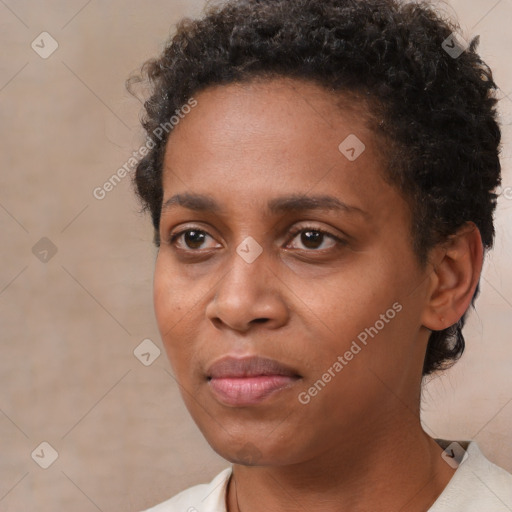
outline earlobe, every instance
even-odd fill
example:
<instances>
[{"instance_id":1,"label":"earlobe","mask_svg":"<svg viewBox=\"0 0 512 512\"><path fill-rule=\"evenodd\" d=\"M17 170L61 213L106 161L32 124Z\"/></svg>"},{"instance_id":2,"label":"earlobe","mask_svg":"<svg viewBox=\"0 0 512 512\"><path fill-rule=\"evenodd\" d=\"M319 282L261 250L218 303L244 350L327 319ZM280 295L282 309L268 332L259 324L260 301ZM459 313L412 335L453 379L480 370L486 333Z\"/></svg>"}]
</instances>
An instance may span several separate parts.
<instances>
[{"instance_id":1,"label":"earlobe","mask_svg":"<svg viewBox=\"0 0 512 512\"><path fill-rule=\"evenodd\" d=\"M481 274L483 259L483 247L480 232L474 223L469 222L440 246L435 248L432 253L433 267L430 282L431 282L422 318L422 322L425 327L434 331L442 330L454 324L459 320L470 305Z\"/></svg>"}]
</instances>

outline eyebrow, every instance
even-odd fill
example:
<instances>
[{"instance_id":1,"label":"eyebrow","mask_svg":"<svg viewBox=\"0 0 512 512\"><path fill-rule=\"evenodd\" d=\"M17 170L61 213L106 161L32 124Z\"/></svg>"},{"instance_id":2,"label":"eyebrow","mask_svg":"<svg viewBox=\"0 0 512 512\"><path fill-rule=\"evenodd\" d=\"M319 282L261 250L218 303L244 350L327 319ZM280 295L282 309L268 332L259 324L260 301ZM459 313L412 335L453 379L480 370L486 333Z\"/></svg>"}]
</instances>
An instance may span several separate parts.
<instances>
[{"instance_id":1,"label":"eyebrow","mask_svg":"<svg viewBox=\"0 0 512 512\"><path fill-rule=\"evenodd\" d=\"M352 214L357 214L367 217L367 212L355 206L347 204L334 196L326 195L311 195L293 194L272 199L268 201L267 206L268 212L275 215L290 212L296 212L316 210L339 211ZM203 194L185 193L181 193L173 196L163 202L161 211L164 212L173 208L179 206L198 212L207 212L219 214L226 214L225 210L211 197Z\"/></svg>"}]
</instances>

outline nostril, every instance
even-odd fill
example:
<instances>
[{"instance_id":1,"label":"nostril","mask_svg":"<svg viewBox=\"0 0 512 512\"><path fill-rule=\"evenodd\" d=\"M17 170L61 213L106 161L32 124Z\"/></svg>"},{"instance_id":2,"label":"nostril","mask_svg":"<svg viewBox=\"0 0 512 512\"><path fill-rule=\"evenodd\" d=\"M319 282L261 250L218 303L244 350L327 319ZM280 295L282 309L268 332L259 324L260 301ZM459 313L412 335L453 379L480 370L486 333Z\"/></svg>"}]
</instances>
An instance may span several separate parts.
<instances>
[{"instance_id":1,"label":"nostril","mask_svg":"<svg viewBox=\"0 0 512 512\"><path fill-rule=\"evenodd\" d=\"M221 319L217 317L213 318L212 317L211 321L216 328L221 328L223 323Z\"/></svg>"},{"instance_id":2,"label":"nostril","mask_svg":"<svg viewBox=\"0 0 512 512\"><path fill-rule=\"evenodd\" d=\"M254 323L261 323L266 322L270 319L266 318L258 318L251 321Z\"/></svg>"}]
</instances>

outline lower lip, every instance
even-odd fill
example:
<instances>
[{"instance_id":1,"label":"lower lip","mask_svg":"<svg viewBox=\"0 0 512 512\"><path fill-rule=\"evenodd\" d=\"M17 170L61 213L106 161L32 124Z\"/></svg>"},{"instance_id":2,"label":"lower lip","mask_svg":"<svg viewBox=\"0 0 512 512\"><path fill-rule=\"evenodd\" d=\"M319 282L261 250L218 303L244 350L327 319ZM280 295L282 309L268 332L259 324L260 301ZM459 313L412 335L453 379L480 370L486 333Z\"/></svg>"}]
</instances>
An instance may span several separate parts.
<instances>
[{"instance_id":1,"label":"lower lip","mask_svg":"<svg viewBox=\"0 0 512 512\"><path fill-rule=\"evenodd\" d=\"M286 389L298 380L298 377L285 376L279 375L272 375L268 376L243 377L235 378L213 378L208 381L211 388L220 400L222 402L228 405L240 406L253 405L262 401L275 392Z\"/></svg>"}]
</instances>

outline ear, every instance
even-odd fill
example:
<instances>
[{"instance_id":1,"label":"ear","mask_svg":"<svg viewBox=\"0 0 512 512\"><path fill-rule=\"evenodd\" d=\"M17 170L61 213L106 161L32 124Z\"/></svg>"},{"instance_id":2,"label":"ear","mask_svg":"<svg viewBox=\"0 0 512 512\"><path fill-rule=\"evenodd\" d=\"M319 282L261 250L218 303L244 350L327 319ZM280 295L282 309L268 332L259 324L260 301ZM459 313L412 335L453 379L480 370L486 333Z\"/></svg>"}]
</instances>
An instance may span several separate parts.
<instances>
[{"instance_id":1,"label":"ear","mask_svg":"<svg viewBox=\"0 0 512 512\"><path fill-rule=\"evenodd\" d=\"M430 284L422 317L422 324L428 329L437 331L442 330L458 322L470 305L476 288L479 282L483 261L483 247L480 232L474 223L470 222L465 224L456 234L451 236L447 241L434 248L430 259L433 264L433 269L430 275Z\"/></svg>"}]
</instances>

